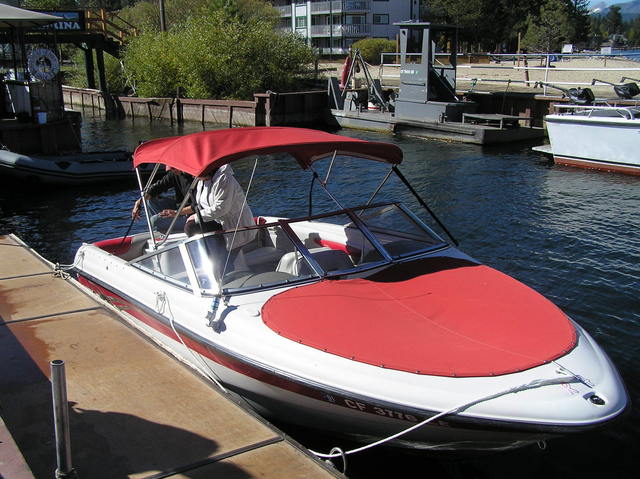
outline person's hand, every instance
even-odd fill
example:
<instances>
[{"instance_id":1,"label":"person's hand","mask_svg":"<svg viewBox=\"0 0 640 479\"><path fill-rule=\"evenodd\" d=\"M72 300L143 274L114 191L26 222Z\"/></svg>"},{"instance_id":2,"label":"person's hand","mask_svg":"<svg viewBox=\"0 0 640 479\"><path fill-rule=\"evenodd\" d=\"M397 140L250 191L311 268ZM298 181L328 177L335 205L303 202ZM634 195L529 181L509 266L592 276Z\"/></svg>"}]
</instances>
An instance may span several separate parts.
<instances>
[{"instance_id":1,"label":"person's hand","mask_svg":"<svg viewBox=\"0 0 640 479\"><path fill-rule=\"evenodd\" d=\"M164 210L163 210L158 214L162 217L173 217L177 216L177 211L175 210L170 209L166 209Z\"/></svg>"}]
</instances>

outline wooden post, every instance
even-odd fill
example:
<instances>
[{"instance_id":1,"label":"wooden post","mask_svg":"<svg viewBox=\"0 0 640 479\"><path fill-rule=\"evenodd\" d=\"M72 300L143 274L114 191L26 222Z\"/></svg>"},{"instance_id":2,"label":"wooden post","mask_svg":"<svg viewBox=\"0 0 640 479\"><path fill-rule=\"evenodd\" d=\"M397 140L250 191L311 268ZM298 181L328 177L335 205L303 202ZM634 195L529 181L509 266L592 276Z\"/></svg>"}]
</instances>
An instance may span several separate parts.
<instances>
[{"instance_id":1,"label":"wooden post","mask_svg":"<svg viewBox=\"0 0 640 479\"><path fill-rule=\"evenodd\" d=\"M106 92L107 90L106 77L105 73L104 56L102 49L96 49L96 57L98 69L99 88L102 92Z\"/></svg>"},{"instance_id":2,"label":"wooden post","mask_svg":"<svg viewBox=\"0 0 640 479\"><path fill-rule=\"evenodd\" d=\"M176 112L177 122L180 126L184 124L184 120L182 108L182 105L179 98L180 97L176 98Z\"/></svg>"},{"instance_id":3,"label":"wooden post","mask_svg":"<svg viewBox=\"0 0 640 479\"><path fill-rule=\"evenodd\" d=\"M93 55L93 49L89 47L84 51L85 57L85 63L87 80L87 84L88 88L92 89L96 89L95 81L95 77Z\"/></svg>"},{"instance_id":4,"label":"wooden post","mask_svg":"<svg viewBox=\"0 0 640 479\"><path fill-rule=\"evenodd\" d=\"M204 128L205 122L205 104L202 104L201 115L201 123Z\"/></svg>"},{"instance_id":5,"label":"wooden post","mask_svg":"<svg viewBox=\"0 0 640 479\"><path fill-rule=\"evenodd\" d=\"M231 128L233 127L233 106L231 105L229 105L229 122L228 127Z\"/></svg>"}]
</instances>

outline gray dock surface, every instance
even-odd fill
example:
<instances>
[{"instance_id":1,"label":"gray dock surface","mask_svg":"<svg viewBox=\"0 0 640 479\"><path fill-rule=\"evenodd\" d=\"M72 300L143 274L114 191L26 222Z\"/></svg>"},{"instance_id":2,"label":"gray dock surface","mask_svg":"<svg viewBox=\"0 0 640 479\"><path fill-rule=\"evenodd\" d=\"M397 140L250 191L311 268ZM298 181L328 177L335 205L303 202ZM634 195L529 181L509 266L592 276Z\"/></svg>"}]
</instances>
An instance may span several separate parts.
<instances>
[{"instance_id":1,"label":"gray dock surface","mask_svg":"<svg viewBox=\"0 0 640 479\"><path fill-rule=\"evenodd\" d=\"M200 377L119 320L116 313L86 294L74 280L54 276L50 265L13 235L0 236L0 414L0 477L8 479L52 478L56 469L50 377L50 360L65 360L73 465L80 479L125 478L309 478L343 477L315 459L288 437L232 399L212 387Z\"/></svg>"}]
</instances>

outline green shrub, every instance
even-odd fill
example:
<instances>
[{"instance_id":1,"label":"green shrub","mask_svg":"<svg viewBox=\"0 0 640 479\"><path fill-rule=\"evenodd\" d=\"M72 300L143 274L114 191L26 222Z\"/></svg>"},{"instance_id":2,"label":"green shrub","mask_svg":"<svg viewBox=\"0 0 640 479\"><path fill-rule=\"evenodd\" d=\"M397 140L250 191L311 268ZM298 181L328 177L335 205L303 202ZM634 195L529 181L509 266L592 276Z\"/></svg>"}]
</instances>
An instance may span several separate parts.
<instances>
[{"instance_id":1,"label":"green shrub","mask_svg":"<svg viewBox=\"0 0 640 479\"><path fill-rule=\"evenodd\" d=\"M221 11L215 11L208 15L188 20L175 26L165 34L148 33L132 39L124 55L125 68L132 78L139 96L173 96L179 86L183 95L190 98L252 99L255 92L270 90L285 91L293 87L298 79L306 73L313 59L312 51L299 36L280 33L269 19L254 18L246 19L228 15Z\"/></svg>"},{"instance_id":2,"label":"green shrub","mask_svg":"<svg viewBox=\"0 0 640 479\"><path fill-rule=\"evenodd\" d=\"M107 54L104 55L105 77L108 91L117 95L121 94L127 89L127 83L125 75L119 60ZM73 55L71 67L65 69L65 84L80 88L88 88L89 83L86 74L86 62L84 52L78 48ZM97 66L97 61L94 53L94 82L96 88L100 88Z\"/></svg>"},{"instance_id":3,"label":"green shrub","mask_svg":"<svg viewBox=\"0 0 640 479\"><path fill-rule=\"evenodd\" d=\"M380 64L381 57L381 53L386 52L396 52L396 42L391 40L378 38L366 38L356 42L352 45L352 49L359 49L362 55L364 60L368 63L376 65Z\"/></svg>"}]
</instances>

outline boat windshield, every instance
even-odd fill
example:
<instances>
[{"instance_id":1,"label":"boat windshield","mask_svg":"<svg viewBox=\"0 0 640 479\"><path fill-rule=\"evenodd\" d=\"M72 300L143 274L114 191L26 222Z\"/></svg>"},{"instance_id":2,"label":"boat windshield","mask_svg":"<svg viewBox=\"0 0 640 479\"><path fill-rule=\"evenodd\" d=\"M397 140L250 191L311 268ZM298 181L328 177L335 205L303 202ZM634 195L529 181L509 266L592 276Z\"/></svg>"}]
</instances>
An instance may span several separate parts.
<instances>
[{"instance_id":1,"label":"boat windshield","mask_svg":"<svg viewBox=\"0 0 640 479\"><path fill-rule=\"evenodd\" d=\"M160 250L139 260L138 264L146 269L157 263L167 262L165 257L171 252L173 261L182 258L180 265L168 279L185 282L204 292L229 294L283 286L288 284L317 280L324 277L337 277L357 274L362 271L429 252L447 246L445 242L404 207L393 203L354 208L310 217L292 219L272 218L259 218L255 227L249 228L255 235L236 235L232 232L216 232L194 237ZM238 244L235 239L253 237L248 243ZM152 268L167 276L166 269Z\"/></svg>"}]
</instances>

